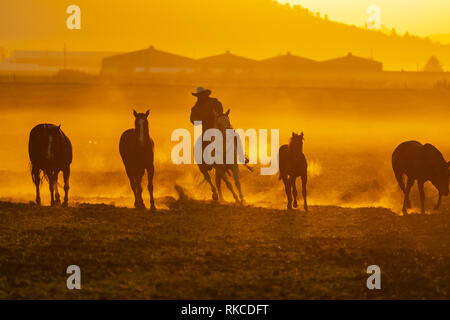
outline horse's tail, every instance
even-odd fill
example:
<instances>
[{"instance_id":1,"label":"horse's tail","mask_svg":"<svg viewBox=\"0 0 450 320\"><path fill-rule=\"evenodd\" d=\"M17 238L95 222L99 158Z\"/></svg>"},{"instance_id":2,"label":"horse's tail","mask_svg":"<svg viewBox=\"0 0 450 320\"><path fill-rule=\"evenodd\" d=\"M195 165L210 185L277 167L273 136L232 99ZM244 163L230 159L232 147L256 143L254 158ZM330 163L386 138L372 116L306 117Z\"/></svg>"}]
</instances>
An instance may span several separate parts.
<instances>
[{"instance_id":1,"label":"horse's tail","mask_svg":"<svg viewBox=\"0 0 450 320\"><path fill-rule=\"evenodd\" d=\"M249 165L249 156L248 158L247 154L245 154L245 161L244 166L251 172L255 171L254 170L254 168Z\"/></svg>"},{"instance_id":2,"label":"horse's tail","mask_svg":"<svg viewBox=\"0 0 450 320\"><path fill-rule=\"evenodd\" d=\"M43 174L41 177L40 172L41 171L39 168L39 176L38 181L36 178L34 174L33 173L33 167L31 163L31 161L29 164L30 172L32 179L33 183L36 184L42 185L45 179L48 183L49 179L47 175L44 170L42 170Z\"/></svg>"},{"instance_id":3,"label":"horse's tail","mask_svg":"<svg viewBox=\"0 0 450 320\"><path fill-rule=\"evenodd\" d=\"M400 168L397 162L397 160L394 152L392 159L392 165L395 177L398 183L401 190L404 191L405 191L405 184L404 182L402 170Z\"/></svg>"},{"instance_id":4,"label":"horse's tail","mask_svg":"<svg viewBox=\"0 0 450 320\"><path fill-rule=\"evenodd\" d=\"M250 166L246 163L245 166L250 172L254 172L254 168Z\"/></svg>"}]
</instances>

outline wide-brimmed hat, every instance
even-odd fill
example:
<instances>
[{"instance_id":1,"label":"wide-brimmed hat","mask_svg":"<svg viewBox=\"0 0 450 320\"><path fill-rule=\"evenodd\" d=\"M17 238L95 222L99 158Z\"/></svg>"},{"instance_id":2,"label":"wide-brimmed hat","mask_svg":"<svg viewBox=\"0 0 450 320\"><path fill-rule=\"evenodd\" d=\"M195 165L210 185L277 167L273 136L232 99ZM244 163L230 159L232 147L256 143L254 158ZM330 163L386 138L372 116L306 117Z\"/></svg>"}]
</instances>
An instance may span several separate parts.
<instances>
[{"instance_id":1,"label":"wide-brimmed hat","mask_svg":"<svg viewBox=\"0 0 450 320\"><path fill-rule=\"evenodd\" d=\"M212 92L210 91L212 90L206 89L203 87L198 87L197 90L197 92L191 94L197 97L201 95L205 95L209 96Z\"/></svg>"}]
</instances>

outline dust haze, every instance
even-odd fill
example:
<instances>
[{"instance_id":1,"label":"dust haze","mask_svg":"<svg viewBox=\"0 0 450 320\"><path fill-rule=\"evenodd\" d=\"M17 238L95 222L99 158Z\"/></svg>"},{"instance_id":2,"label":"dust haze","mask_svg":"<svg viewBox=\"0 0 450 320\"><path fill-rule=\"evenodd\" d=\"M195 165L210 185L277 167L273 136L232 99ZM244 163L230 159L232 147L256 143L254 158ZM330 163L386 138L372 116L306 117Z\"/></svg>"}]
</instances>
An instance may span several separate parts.
<instances>
[{"instance_id":1,"label":"dust haze","mask_svg":"<svg viewBox=\"0 0 450 320\"><path fill-rule=\"evenodd\" d=\"M267 86L212 86L213 96L221 100L225 110L231 109L230 117L234 128L280 129L280 145L287 143L292 131L305 133L304 151L309 163L309 197L311 205L336 205L348 207L368 206L385 207L399 212L402 196L394 178L391 167L391 153L398 144L407 140L418 140L423 143L430 142L440 149L447 159L450 153L448 117L449 113L450 91L434 89L364 89L305 88ZM63 130L72 141L74 153L72 168L70 198L72 204L78 202L105 203L131 207L134 201L118 150L119 138L123 131L134 126L133 109L141 112L150 109L149 123L150 133L155 142L156 170L154 183L157 202L162 207L162 198L176 195L175 184L181 185L192 198L204 200L211 198L209 187L204 182L196 165L173 165L170 158L171 150L176 143L170 141L172 131L183 127L193 132L189 119L190 109L196 101L191 94L196 85L131 85L44 83L0 84L0 119L2 126L0 141L0 156L2 160L0 175L0 189L3 199L28 202L34 200L34 187L29 173L28 134L37 123L61 124ZM282 183L278 180L278 176L259 176L259 169L252 173L241 167L243 191L249 204L266 207L285 208L285 197ZM44 204L49 205L48 187L45 183L42 195ZM429 201L438 194L432 187L427 192ZM414 188L412 204L418 204ZM225 191L225 198L231 202L233 197ZM144 199L148 205L148 194L144 191Z\"/></svg>"}]
</instances>

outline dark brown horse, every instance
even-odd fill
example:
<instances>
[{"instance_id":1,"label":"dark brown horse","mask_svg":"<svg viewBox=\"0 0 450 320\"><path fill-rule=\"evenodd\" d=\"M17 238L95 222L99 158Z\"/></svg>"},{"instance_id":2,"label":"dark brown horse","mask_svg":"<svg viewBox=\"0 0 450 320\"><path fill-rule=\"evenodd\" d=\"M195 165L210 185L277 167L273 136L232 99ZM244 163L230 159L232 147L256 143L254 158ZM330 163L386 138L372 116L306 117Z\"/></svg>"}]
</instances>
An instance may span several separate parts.
<instances>
[{"instance_id":1,"label":"dark brown horse","mask_svg":"<svg viewBox=\"0 0 450 320\"><path fill-rule=\"evenodd\" d=\"M70 165L72 161L72 146L70 140L63 132L60 126L56 126L52 124L39 124L32 129L29 136L29 143L28 148L31 165L31 169L32 179L36 187L36 202L39 206L41 203L39 188L42 180L39 172L43 171L44 177L48 180L51 197L51 206L60 205L60 196L58 190L58 176L60 171L63 171L64 183L64 189L65 193L63 205L67 207L68 203L69 180L70 174Z\"/></svg>"},{"instance_id":2,"label":"dark brown horse","mask_svg":"<svg viewBox=\"0 0 450 320\"><path fill-rule=\"evenodd\" d=\"M287 209L292 210L292 194L294 198L293 207L297 209L297 199L296 178L301 176L302 182L302 191L304 202L304 210L308 212L306 184L307 186L307 162L303 152L303 144L304 136L302 132L300 135L293 133L288 145L282 145L279 150L279 165L280 175L279 179L282 180L285 186L285 190L288 201Z\"/></svg>"},{"instance_id":3,"label":"dark brown horse","mask_svg":"<svg viewBox=\"0 0 450 320\"><path fill-rule=\"evenodd\" d=\"M148 190L150 194L150 207L152 211L156 209L154 202L153 191L154 161L154 143L149 134L148 119L149 112L148 109L146 113L138 113L134 110L135 124L135 128L127 130L123 133L120 139L119 149L131 187L135 196L135 207L145 209L145 205L142 196L142 188L141 184L144 173L147 171L148 179Z\"/></svg>"},{"instance_id":4,"label":"dark brown horse","mask_svg":"<svg viewBox=\"0 0 450 320\"><path fill-rule=\"evenodd\" d=\"M423 145L416 141L410 141L400 144L394 151L392 157L392 165L396 178L401 189L404 193L403 214L408 214L407 209L411 207L409 196L410 190L417 179L421 202L421 211L425 214L425 200L424 183L430 181L436 187L439 192L439 199L434 209L439 209L442 196L448 196L449 192L449 170L450 162L446 162L441 152L431 144L427 144ZM405 187L403 175L407 175L407 182Z\"/></svg>"}]
</instances>

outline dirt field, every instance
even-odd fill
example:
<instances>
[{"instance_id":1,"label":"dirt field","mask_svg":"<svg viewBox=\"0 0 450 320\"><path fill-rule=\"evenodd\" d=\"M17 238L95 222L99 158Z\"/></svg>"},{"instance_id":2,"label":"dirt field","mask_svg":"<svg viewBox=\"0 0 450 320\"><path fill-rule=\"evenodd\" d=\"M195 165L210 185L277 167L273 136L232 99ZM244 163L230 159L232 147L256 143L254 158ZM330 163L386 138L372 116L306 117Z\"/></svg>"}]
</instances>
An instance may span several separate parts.
<instances>
[{"instance_id":1,"label":"dirt field","mask_svg":"<svg viewBox=\"0 0 450 320\"><path fill-rule=\"evenodd\" d=\"M234 299L343 299L450 298L450 199L444 197L441 211L431 211L438 193L430 184L426 184L427 214L403 217L399 214L402 197L391 169L391 153L399 143L410 139L432 143L441 150L448 161L450 156L448 116L450 91L442 90L223 86L213 87L213 92L230 111L234 128L280 128L280 144L286 143L292 131L305 133L304 151L309 163L308 193L311 213L287 212L283 187L277 176L262 176L242 169L241 182L249 207L212 204L209 186L202 184L197 166L176 166L170 162L171 148L176 144L170 140L171 131L178 128L190 129L189 112L196 99L190 95L196 85L106 85L43 83L0 84L0 119L2 123L0 139L0 208L0 298L62 298L66 299L91 298L205 299L209 298ZM43 122L59 124L72 141L74 152L68 209L35 206L27 203L34 200L34 188L30 176L27 150L28 134L32 127ZM118 141L122 132L133 126L132 109L140 111L150 110L150 133L156 144L155 193L159 212L153 213L134 210L132 193L118 151ZM74 263L82 269L82 291L66 290L66 268ZM382 291L369 291L366 287L366 267L379 264L382 274ZM176 202L175 184L182 185L190 198L198 201ZM49 205L48 184L42 186L42 204ZM413 212L418 212L418 192L415 186L412 193ZM226 200L231 201L230 194L225 190ZM148 192L143 193L148 207Z\"/></svg>"},{"instance_id":2,"label":"dirt field","mask_svg":"<svg viewBox=\"0 0 450 320\"><path fill-rule=\"evenodd\" d=\"M450 211L448 205L439 213L424 216L413 214L405 218L381 208L349 208L314 206L309 214L299 211L290 212L253 207L241 207L194 201L178 201L168 198L157 201L166 203L170 210L161 210L156 213L103 205L77 205L68 209L41 207L25 204L0 202L0 299L52 299L56 298L69 299L92 298L99 299L298 299L413 299L450 298ZM73 264L80 265L82 274L82 290L72 291L66 290L66 267ZM369 291L366 287L366 267L373 264L380 265L382 290Z\"/></svg>"}]
</instances>

